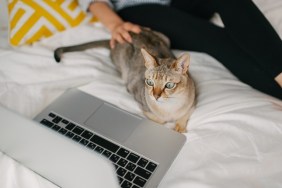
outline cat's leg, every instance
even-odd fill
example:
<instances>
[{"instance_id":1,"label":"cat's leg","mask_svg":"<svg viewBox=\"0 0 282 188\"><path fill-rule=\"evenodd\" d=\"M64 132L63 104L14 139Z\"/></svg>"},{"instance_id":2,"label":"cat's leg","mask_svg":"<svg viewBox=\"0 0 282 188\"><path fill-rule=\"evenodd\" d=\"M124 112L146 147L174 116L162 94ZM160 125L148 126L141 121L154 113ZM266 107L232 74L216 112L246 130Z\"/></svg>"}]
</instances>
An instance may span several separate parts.
<instances>
[{"instance_id":1,"label":"cat's leg","mask_svg":"<svg viewBox=\"0 0 282 188\"><path fill-rule=\"evenodd\" d=\"M190 112L186 114L182 117L176 121L175 127L174 130L180 133L186 133L187 131L187 124L192 112L191 110Z\"/></svg>"},{"instance_id":2,"label":"cat's leg","mask_svg":"<svg viewBox=\"0 0 282 188\"><path fill-rule=\"evenodd\" d=\"M187 124L190 117L194 111L195 107L194 105L193 107L191 107L187 113L176 121L175 127L174 130L181 133L186 133L187 131Z\"/></svg>"},{"instance_id":3,"label":"cat's leg","mask_svg":"<svg viewBox=\"0 0 282 188\"><path fill-rule=\"evenodd\" d=\"M146 117L155 122L160 124L164 124L165 122L165 121L157 117L157 116L150 112L144 111L143 112L143 113Z\"/></svg>"}]
</instances>

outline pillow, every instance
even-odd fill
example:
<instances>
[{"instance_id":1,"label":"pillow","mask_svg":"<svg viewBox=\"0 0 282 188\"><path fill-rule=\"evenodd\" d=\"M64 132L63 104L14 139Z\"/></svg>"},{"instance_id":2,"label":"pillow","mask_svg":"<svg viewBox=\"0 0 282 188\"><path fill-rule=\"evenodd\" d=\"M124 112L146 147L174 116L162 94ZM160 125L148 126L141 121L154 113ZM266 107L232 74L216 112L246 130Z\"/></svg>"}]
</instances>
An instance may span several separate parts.
<instances>
[{"instance_id":1,"label":"pillow","mask_svg":"<svg viewBox=\"0 0 282 188\"><path fill-rule=\"evenodd\" d=\"M65 30L68 28L74 27L80 24L85 23L92 21L97 21L94 17L87 16L85 12L79 7L77 0L8 0L9 26L9 40L11 45L16 46L26 44L30 44L43 38L51 36L57 32Z\"/></svg>"}]
</instances>

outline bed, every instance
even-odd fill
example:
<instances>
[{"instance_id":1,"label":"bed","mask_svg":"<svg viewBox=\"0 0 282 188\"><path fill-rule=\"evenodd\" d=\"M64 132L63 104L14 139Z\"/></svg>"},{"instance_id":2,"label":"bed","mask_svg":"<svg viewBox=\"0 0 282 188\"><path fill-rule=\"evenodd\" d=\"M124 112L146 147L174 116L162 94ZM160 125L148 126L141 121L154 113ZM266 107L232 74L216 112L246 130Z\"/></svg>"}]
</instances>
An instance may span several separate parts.
<instances>
[{"instance_id":1,"label":"bed","mask_svg":"<svg viewBox=\"0 0 282 188\"><path fill-rule=\"evenodd\" d=\"M195 80L198 93L198 100L196 108L188 124L187 141L170 169L158 187L162 188L238 188L282 188L282 101L255 90L241 82L216 60L205 53L190 52L191 58L190 71ZM142 115L137 103L127 92L122 81L110 60L108 49L92 49L82 52L66 53L61 64L54 63L53 50L59 46L68 45L111 37L106 29L98 23L81 25L56 34L32 45L13 48L9 46L7 38L7 27L4 23L7 17L6 12L3 8L6 0L1 0L1 27L0 50L0 104L31 119L66 90L70 88L77 88L107 101L121 108L136 114ZM0 151L0 188L56 188L57 186L12 159ZM282 39L282 0L255 0L257 4L272 24ZM216 16L214 22L220 25L220 19ZM175 54L180 54L183 52L174 50Z\"/></svg>"}]
</instances>

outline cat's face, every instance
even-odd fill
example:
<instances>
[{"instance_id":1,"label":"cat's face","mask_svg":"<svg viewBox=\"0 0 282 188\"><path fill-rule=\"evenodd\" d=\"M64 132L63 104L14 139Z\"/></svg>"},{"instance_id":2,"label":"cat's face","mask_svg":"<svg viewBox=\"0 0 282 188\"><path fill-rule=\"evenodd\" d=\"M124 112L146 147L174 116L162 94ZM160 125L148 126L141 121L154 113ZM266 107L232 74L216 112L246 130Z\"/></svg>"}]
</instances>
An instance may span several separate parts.
<instances>
[{"instance_id":1,"label":"cat's face","mask_svg":"<svg viewBox=\"0 0 282 188\"><path fill-rule=\"evenodd\" d=\"M182 78L181 75L174 75L176 74L169 70L161 70L163 69L167 69L163 67L159 67L152 70L147 70L145 74L145 87L148 94L152 100L155 100L160 102L177 97L177 94L180 93L185 83L185 78Z\"/></svg>"},{"instance_id":2,"label":"cat's face","mask_svg":"<svg viewBox=\"0 0 282 188\"><path fill-rule=\"evenodd\" d=\"M189 57L186 53L177 59L157 59L152 56L146 51L142 51L143 56L145 60L145 65L147 69L145 73L145 85L146 91L151 99L160 102L164 102L168 100L172 100L180 96L182 91L184 91L187 86L187 78L188 80L187 72L189 64Z\"/></svg>"}]
</instances>

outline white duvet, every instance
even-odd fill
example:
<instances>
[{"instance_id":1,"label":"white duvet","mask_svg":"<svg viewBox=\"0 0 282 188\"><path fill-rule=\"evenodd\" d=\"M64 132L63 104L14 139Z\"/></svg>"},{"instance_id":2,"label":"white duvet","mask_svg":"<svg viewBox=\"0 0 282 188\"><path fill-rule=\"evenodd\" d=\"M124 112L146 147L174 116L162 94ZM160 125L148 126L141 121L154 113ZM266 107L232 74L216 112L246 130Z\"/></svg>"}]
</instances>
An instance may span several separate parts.
<instances>
[{"instance_id":1,"label":"white duvet","mask_svg":"<svg viewBox=\"0 0 282 188\"><path fill-rule=\"evenodd\" d=\"M159 188L278 188L282 188L282 101L259 92L239 81L215 59L203 53L190 52L191 56L190 71L196 82L198 93L198 101L196 109L188 123L187 141L174 163L160 184ZM5 34L1 31L0 64L0 104L27 117L32 118L51 102L68 88L77 87L90 94L101 98L131 112L141 115L141 111L132 97L127 92L121 79L109 59L109 51L105 49L93 49L85 51L65 54L62 63L56 64L53 58L53 49L59 46L74 44L110 37L108 33L100 24L93 25L86 25L71 29L37 43L30 47L23 47L15 49L7 47L7 39ZM56 186L15 161L4 154L0 151L0 188L55 188ZM256 0L258 4L282 37L282 0ZM178 55L182 51L173 51Z\"/></svg>"}]
</instances>

